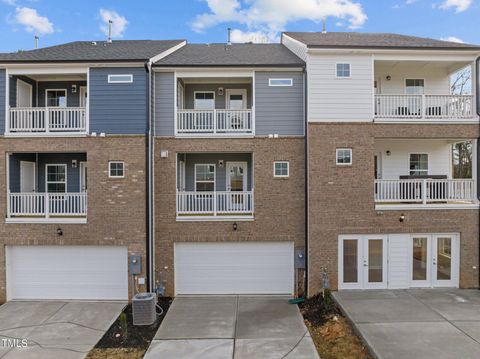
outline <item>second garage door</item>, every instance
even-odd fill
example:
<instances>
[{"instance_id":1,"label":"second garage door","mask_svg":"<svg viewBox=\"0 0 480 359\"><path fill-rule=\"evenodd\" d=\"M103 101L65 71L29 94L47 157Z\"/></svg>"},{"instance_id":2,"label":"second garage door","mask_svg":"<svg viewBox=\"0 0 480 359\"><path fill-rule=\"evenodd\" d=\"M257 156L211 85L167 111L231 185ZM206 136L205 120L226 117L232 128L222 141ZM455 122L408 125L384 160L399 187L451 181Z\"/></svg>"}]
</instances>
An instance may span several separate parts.
<instances>
[{"instance_id":1,"label":"second garage door","mask_svg":"<svg viewBox=\"0 0 480 359\"><path fill-rule=\"evenodd\" d=\"M6 246L7 279L7 299L32 299L95 300L128 300L128 256L126 247L94 246Z\"/></svg>"},{"instance_id":2,"label":"second garage door","mask_svg":"<svg viewBox=\"0 0 480 359\"><path fill-rule=\"evenodd\" d=\"M294 246L292 242L278 242L272 243L262 242L240 243L175 243L175 282L176 294L292 294L294 278Z\"/></svg>"}]
</instances>

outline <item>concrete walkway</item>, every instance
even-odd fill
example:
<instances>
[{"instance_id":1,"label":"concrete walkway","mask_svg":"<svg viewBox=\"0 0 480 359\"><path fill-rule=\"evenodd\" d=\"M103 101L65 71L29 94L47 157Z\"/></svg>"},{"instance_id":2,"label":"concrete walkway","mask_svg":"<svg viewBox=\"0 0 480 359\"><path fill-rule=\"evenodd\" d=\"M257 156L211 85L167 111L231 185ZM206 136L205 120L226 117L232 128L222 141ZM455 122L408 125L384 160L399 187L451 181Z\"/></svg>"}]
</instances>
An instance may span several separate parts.
<instances>
[{"instance_id":1,"label":"concrete walkway","mask_svg":"<svg viewBox=\"0 0 480 359\"><path fill-rule=\"evenodd\" d=\"M250 358L277 359L319 359L318 355L308 331L304 324L303 319L296 305L288 304L286 297L259 296L255 297L238 296L211 296L207 297L177 297L170 308L155 337L144 359L166 358L211 359L243 359Z\"/></svg>"},{"instance_id":2,"label":"concrete walkway","mask_svg":"<svg viewBox=\"0 0 480 359\"><path fill-rule=\"evenodd\" d=\"M385 359L390 358L442 359L461 358L480 358L480 290L444 289L413 289L411 290L383 290L343 291L332 293L335 299L353 323L376 357Z\"/></svg>"},{"instance_id":3,"label":"concrete walkway","mask_svg":"<svg viewBox=\"0 0 480 359\"><path fill-rule=\"evenodd\" d=\"M8 302L0 307L0 359L83 359L102 337L116 319L126 304L118 302L63 302L46 301L42 302ZM27 347L22 347L21 339L27 339ZM17 347L12 348L12 344L16 344Z\"/></svg>"}]
</instances>

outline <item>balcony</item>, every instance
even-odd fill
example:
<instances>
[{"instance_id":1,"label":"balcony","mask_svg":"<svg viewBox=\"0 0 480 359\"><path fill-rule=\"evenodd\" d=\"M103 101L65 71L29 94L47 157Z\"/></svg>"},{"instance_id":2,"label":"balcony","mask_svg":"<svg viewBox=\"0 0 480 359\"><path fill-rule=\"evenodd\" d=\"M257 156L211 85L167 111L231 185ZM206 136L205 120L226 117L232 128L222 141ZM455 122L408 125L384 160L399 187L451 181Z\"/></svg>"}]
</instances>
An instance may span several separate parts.
<instances>
[{"instance_id":1,"label":"balcony","mask_svg":"<svg viewBox=\"0 0 480 359\"><path fill-rule=\"evenodd\" d=\"M429 120L452 120L471 119L474 117L473 96L469 95L388 95L380 94L382 95L375 95L375 118L386 119L396 119Z\"/></svg>"},{"instance_id":2,"label":"balcony","mask_svg":"<svg viewBox=\"0 0 480 359\"><path fill-rule=\"evenodd\" d=\"M177 174L176 211L177 221L192 221L252 220L254 215L253 166L251 153L178 153L177 158Z\"/></svg>"},{"instance_id":3,"label":"balcony","mask_svg":"<svg viewBox=\"0 0 480 359\"><path fill-rule=\"evenodd\" d=\"M215 109L211 110L177 110L177 134L236 134L253 134L253 114L251 109L239 110L234 110Z\"/></svg>"},{"instance_id":4,"label":"balcony","mask_svg":"<svg viewBox=\"0 0 480 359\"><path fill-rule=\"evenodd\" d=\"M7 198L6 223L86 223L87 211L87 168L86 153L27 153L18 152L7 154Z\"/></svg>"}]
</instances>

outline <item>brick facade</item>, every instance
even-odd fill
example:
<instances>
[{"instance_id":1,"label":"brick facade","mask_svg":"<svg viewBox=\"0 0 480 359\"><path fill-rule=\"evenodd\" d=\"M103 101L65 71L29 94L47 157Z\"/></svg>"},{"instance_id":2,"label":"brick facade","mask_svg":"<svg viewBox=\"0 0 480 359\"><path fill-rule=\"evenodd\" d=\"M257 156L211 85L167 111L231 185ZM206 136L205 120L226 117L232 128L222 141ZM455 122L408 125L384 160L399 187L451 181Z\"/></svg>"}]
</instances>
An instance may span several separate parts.
<instances>
[{"instance_id":1,"label":"brick facade","mask_svg":"<svg viewBox=\"0 0 480 359\"><path fill-rule=\"evenodd\" d=\"M336 290L338 283L338 235L343 234L406 233L424 233L461 232L460 269L460 288L477 288L479 283L479 213L477 209L459 210L376 211L374 201L374 146L375 138L403 138L420 139L424 138L453 139L475 139L479 137L479 125L403 125L363 123L310 123L308 129L309 189L309 292L311 296L321 288L321 267L327 267L332 288ZM335 149L339 147L348 147L353 149L353 166L335 166ZM405 213L405 220L402 224L399 219L401 213Z\"/></svg>"},{"instance_id":2,"label":"brick facade","mask_svg":"<svg viewBox=\"0 0 480 359\"><path fill-rule=\"evenodd\" d=\"M87 224L19 224L0 222L0 303L6 300L5 245L69 245L128 246L128 254L140 254L143 258L143 275L145 275L146 265L145 257L146 251L146 152L144 136L108 136L104 138L96 137L74 138L0 138L0 145L0 183L0 216L6 218L6 152L87 152L88 180L88 205ZM121 179L108 178L108 160L125 160L125 178ZM58 227L62 228L64 234L60 237L55 233ZM147 289L140 286L141 291Z\"/></svg>"},{"instance_id":3,"label":"brick facade","mask_svg":"<svg viewBox=\"0 0 480 359\"><path fill-rule=\"evenodd\" d=\"M156 278L166 279L167 295L174 295L174 257L173 250L175 242L246 241L293 241L296 248L304 248L305 234L305 215L304 206L305 202L304 153L304 138L298 137L271 139L265 138L243 139L179 139L159 137L155 139L155 256ZM176 222L176 153L198 153L213 152L218 153L237 152L253 153L253 171L255 216L253 221L238 221L238 230L234 233L232 226L234 220L223 222L204 221L196 222ZM274 160L288 160L290 164L290 177L286 179L273 178L273 164ZM160 158L160 150L169 150L168 158Z\"/></svg>"}]
</instances>

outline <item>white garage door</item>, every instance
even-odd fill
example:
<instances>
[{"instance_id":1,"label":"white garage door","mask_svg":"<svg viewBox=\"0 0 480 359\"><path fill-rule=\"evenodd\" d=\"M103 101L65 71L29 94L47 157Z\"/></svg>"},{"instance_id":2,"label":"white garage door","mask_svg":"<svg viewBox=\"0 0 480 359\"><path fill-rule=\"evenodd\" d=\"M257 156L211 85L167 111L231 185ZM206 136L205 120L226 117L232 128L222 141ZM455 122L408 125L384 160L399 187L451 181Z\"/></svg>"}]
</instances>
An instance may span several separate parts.
<instances>
[{"instance_id":1,"label":"white garage door","mask_svg":"<svg viewBox=\"0 0 480 359\"><path fill-rule=\"evenodd\" d=\"M294 265L294 246L292 242L282 242L268 243L264 242L244 243L175 243L175 286L177 294L293 294Z\"/></svg>"},{"instance_id":2,"label":"white garage door","mask_svg":"<svg viewBox=\"0 0 480 359\"><path fill-rule=\"evenodd\" d=\"M7 279L7 296L9 300L18 299L113 300L128 300L128 256L126 247L74 246L6 246Z\"/></svg>"}]
</instances>

